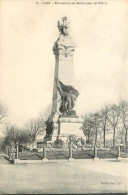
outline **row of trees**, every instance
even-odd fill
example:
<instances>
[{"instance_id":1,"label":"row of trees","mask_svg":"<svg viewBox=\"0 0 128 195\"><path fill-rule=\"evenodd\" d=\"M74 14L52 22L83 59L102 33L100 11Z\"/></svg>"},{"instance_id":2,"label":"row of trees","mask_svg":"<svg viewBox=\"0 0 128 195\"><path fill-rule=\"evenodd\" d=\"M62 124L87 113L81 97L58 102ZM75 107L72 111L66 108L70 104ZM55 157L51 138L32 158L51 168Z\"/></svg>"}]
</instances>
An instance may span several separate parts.
<instances>
[{"instance_id":1,"label":"row of trees","mask_svg":"<svg viewBox=\"0 0 128 195\"><path fill-rule=\"evenodd\" d=\"M117 103L119 104L106 105L99 110L98 112L86 114L82 116L84 119L83 130L85 135L86 135L88 143L89 142L93 142L96 146L98 141L100 146L102 139L103 141L103 146L106 147L106 137L112 135L112 139L113 145L114 148L117 142L124 144L125 146L127 145L128 127L128 102L123 100L121 100ZM99 136L99 141L98 139Z\"/></svg>"},{"instance_id":2,"label":"row of trees","mask_svg":"<svg viewBox=\"0 0 128 195\"><path fill-rule=\"evenodd\" d=\"M32 144L36 139L39 135L45 134L46 123L45 125L45 123L49 116L51 112L51 106L48 106L45 110L44 112L40 113L38 117L34 119L31 119L24 124L23 128L19 128L18 126L5 122L4 118L5 119L7 115L7 110L3 104L0 104L0 120L1 124L5 124L4 132L4 140L2 143L2 148L4 148L9 145L15 144L19 143L18 144L24 145L28 143Z\"/></svg>"},{"instance_id":3,"label":"row of trees","mask_svg":"<svg viewBox=\"0 0 128 195\"><path fill-rule=\"evenodd\" d=\"M128 101L121 100L117 103L119 104L106 105L103 107L98 111L94 113L89 113L82 116L84 119L84 123L82 128L86 137L87 142L92 144L99 145L103 144L105 148L108 144L108 139L109 141L111 136L112 138L113 147L115 147L117 143L122 143L126 146L128 142L127 143L128 135ZM20 128L14 125L10 124L6 124L5 127L5 132L4 130L5 137L3 145L9 145L13 142L14 144L18 143L20 144L33 143L39 135L45 133L46 124L45 123L49 116L51 112L51 106L48 106L47 109L36 118L35 119L31 119L26 123L25 124L23 128ZM6 107L2 104L0 104L0 124L5 123L4 119L5 119L7 115L7 111ZM106 138L109 136L109 139Z\"/></svg>"},{"instance_id":4,"label":"row of trees","mask_svg":"<svg viewBox=\"0 0 128 195\"><path fill-rule=\"evenodd\" d=\"M5 105L1 102L0 103L0 130L4 129L3 128L3 124L5 123L5 121L7 114L7 109ZM2 137L0 137L0 152L3 146L4 138Z\"/></svg>"}]
</instances>

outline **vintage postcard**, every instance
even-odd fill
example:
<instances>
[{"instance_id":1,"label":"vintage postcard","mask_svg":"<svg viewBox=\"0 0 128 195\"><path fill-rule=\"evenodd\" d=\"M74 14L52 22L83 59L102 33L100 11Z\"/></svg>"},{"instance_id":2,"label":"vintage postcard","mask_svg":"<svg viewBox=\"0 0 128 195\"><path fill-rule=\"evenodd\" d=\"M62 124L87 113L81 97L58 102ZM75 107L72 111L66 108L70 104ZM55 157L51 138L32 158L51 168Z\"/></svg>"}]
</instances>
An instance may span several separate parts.
<instances>
[{"instance_id":1,"label":"vintage postcard","mask_svg":"<svg viewBox=\"0 0 128 195\"><path fill-rule=\"evenodd\" d=\"M127 194L128 190L128 0L16 0L1 0L0 3L0 194Z\"/></svg>"}]
</instances>

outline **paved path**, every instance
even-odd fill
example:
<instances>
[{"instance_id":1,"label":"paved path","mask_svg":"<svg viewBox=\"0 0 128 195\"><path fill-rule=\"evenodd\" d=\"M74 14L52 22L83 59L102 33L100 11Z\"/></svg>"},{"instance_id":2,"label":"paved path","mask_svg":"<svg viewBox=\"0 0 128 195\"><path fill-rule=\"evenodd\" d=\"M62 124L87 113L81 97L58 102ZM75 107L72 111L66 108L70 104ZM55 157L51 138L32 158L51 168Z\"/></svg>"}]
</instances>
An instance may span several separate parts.
<instances>
[{"instance_id":1,"label":"paved path","mask_svg":"<svg viewBox=\"0 0 128 195\"><path fill-rule=\"evenodd\" d=\"M123 159L119 161L112 159L114 160L108 159L110 160L99 160L95 161L95 162L90 160L84 161L75 161L69 164L75 167L79 167L83 169L86 169L94 171L101 173L105 173L111 175L115 175L113 176L128 178L128 159ZM86 163L86 167L85 165Z\"/></svg>"},{"instance_id":2,"label":"paved path","mask_svg":"<svg viewBox=\"0 0 128 195\"><path fill-rule=\"evenodd\" d=\"M10 163L5 157L7 156L3 154L0 154L0 164L10 164Z\"/></svg>"},{"instance_id":3,"label":"paved path","mask_svg":"<svg viewBox=\"0 0 128 195\"><path fill-rule=\"evenodd\" d=\"M123 169L124 167L126 172L127 162L110 162L108 161L104 162L98 161L100 162L80 161L81 162L64 162L54 163L32 164L19 164L14 165L10 164L0 164L0 193L3 194L26 194L24 193L31 194L41 194L48 193L46 194L78 193L85 193L83 194L90 193L121 193L126 192L127 184L127 179L125 174L120 175L119 171L116 169ZM118 174L115 173L115 170L117 170ZM108 166L108 171L107 169Z\"/></svg>"}]
</instances>

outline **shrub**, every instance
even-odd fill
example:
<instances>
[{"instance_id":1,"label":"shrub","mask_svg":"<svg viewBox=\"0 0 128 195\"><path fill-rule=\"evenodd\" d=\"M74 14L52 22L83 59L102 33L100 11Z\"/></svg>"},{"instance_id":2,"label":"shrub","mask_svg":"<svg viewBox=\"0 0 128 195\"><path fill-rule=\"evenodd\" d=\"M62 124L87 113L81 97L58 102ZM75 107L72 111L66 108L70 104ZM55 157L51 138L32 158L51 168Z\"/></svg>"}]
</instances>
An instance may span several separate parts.
<instances>
[{"instance_id":1,"label":"shrub","mask_svg":"<svg viewBox=\"0 0 128 195\"><path fill-rule=\"evenodd\" d=\"M63 140L59 139L60 140L56 140L54 143L54 147L57 148L63 148L65 146L65 142Z\"/></svg>"}]
</instances>

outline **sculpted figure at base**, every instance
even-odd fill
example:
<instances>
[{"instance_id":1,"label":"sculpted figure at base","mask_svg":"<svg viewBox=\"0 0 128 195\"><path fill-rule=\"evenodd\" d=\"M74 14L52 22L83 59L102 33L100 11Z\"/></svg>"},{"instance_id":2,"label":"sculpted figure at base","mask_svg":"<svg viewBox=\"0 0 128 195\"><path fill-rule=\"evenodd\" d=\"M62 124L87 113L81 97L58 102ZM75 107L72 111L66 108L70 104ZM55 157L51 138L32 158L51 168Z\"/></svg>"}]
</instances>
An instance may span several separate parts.
<instances>
[{"instance_id":1,"label":"sculpted figure at base","mask_svg":"<svg viewBox=\"0 0 128 195\"><path fill-rule=\"evenodd\" d=\"M57 88L60 94L61 98L61 105L59 110L65 115L65 114L68 115L72 115L74 112L71 110L74 108L75 104L75 102L79 94L77 90L71 86L69 85L64 85L61 81L57 79L56 82L57 80Z\"/></svg>"},{"instance_id":2,"label":"sculpted figure at base","mask_svg":"<svg viewBox=\"0 0 128 195\"><path fill-rule=\"evenodd\" d=\"M61 95L62 101L62 105L60 109L60 111L67 114L68 115L69 115L72 113L70 112L72 108L71 102L72 104L71 95L65 92L64 91Z\"/></svg>"}]
</instances>

